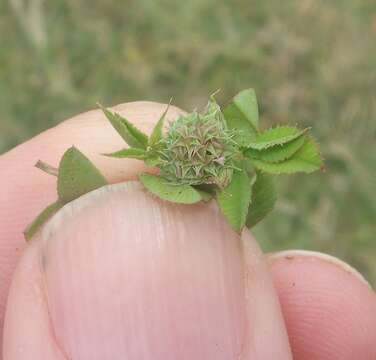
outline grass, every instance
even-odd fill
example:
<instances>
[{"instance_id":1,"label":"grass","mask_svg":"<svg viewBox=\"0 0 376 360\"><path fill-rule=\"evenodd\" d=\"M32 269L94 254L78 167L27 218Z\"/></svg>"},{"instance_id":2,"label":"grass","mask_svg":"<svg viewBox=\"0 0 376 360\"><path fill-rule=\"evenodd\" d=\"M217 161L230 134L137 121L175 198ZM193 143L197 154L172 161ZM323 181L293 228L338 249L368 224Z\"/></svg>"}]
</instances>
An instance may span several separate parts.
<instances>
[{"instance_id":1,"label":"grass","mask_svg":"<svg viewBox=\"0 0 376 360\"><path fill-rule=\"evenodd\" d=\"M287 0L283 1L241 0L222 2L211 0L192 0L184 2L140 0L118 1L58 0L51 2L39 0L7 0L0 3L0 153L70 116L92 108L98 100L108 105L142 99L167 102L172 95L176 105L188 109L203 105L210 93L221 87L219 100L228 98L242 88L253 86L258 92L262 120L266 126L278 122L312 126L326 157L327 172L308 176L297 176L280 179L281 198L275 212L254 230L265 250L300 248L324 251L343 258L366 274L371 283L376 284L376 75L376 3L372 0Z\"/></svg>"}]
</instances>

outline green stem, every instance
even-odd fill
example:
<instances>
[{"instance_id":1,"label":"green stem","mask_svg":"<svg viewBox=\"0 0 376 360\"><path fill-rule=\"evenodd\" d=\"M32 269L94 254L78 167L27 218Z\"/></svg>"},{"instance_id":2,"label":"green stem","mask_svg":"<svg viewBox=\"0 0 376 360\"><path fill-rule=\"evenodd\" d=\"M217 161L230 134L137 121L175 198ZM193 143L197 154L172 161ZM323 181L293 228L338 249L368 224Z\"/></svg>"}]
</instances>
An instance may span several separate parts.
<instances>
[{"instance_id":1,"label":"green stem","mask_svg":"<svg viewBox=\"0 0 376 360\"><path fill-rule=\"evenodd\" d=\"M36 167L41 170L49 174L57 177L58 175L59 170L56 168L40 160L37 160L39 161L35 164L35 168Z\"/></svg>"}]
</instances>

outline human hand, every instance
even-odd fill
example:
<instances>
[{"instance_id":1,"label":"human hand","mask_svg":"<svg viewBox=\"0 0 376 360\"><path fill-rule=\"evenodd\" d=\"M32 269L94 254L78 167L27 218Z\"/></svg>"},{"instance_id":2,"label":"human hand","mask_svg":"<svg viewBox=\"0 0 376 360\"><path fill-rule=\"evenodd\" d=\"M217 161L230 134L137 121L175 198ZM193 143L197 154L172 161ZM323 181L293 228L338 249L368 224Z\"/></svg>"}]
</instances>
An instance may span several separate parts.
<instances>
[{"instance_id":1,"label":"human hand","mask_svg":"<svg viewBox=\"0 0 376 360\"><path fill-rule=\"evenodd\" d=\"M105 120L100 111L91 111L67 121L0 157L1 190L0 215L0 322L6 317L4 331L3 360L30 359L114 360L127 358L139 360L264 359L313 359L376 359L376 296L356 271L344 263L321 254L293 251L264 256L248 231L244 231L240 239L230 229L213 204L184 206L165 203L146 194L136 183L120 184L100 189L77 200L65 207L25 249L22 231L41 209L56 199L56 180L31 167L40 158L51 164L57 164L64 151L73 144L85 153L112 183L135 179L144 166L141 161L126 159L122 160L105 158L98 154L115 151L123 145L123 141ZM165 105L146 102L121 104L115 108L147 133L165 109ZM173 119L181 110L171 107L167 118ZM11 279L13 278L7 306L5 305ZM22 252L22 257L14 274L14 268Z\"/></svg>"}]
</instances>

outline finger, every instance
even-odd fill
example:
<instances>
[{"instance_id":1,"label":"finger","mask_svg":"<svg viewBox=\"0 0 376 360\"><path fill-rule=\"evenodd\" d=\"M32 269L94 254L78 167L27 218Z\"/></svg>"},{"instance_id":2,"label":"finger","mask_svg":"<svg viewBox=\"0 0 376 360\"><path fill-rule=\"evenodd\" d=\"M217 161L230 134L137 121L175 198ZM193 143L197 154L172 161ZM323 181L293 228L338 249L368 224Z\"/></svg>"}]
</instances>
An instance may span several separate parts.
<instances>
[{"instance_id":1,"label":"finger","mask_svg":"<svg viewBox=\"0 0 376 360\"><path fill-rule=\"evenodd\" d=\"M291 359L287 337L277 299L265 260L253 238L245 231L241 238L231 230L214 203L183 206L160 201L149 194L135 181L99 189L67 205L57 213L27 249L14 278L10 295L5 327L4 360L24 359L25 354L32 354L32 358L53 360L60 359L100 360L105 359L170 360Z\"/></svg>"},{"instance_id":2,"label":"finger","mask_svg":"<svg viewBox=\"0 0 376 360\"><path fill-rule=\"evenodd\" d=\"M356 359L369 360L376 359L376 295L362 277L348 265L337 259L320 253L297 251L287 251L272 255L269 259L274 282L277 289L283 312L294 357L298 360L329 360L333 359L350 360Z\"/></svg>"},{"instance_id":3,"label":"finger","mask_svg":"<svg viewBox=\"0 0 376 360\"><path fill-rule=\"evenodd\" d=\"M110 182L116 182L132 178L145 168L141 161L126 159L122 160L107 158L99 154L115 151L125 146L124 142L104 117L101 111L95 110L77 116L19 146L0 157L0 302L0 347L2 339L2 327L5 307L11 276L24 245L23 230L46 206L56 200L56 178L47 175L33 166L40 158L53 165L57 165L62 155L70 146L75 145L87 155L101 170ZM128 118L144 131L148 133L155 123L166 108L165 104L146 102L136 102L116 106L114 109ZM169 121L176 118L182 111L172 106L166 116Z\"/></svg>"}]
</instances>

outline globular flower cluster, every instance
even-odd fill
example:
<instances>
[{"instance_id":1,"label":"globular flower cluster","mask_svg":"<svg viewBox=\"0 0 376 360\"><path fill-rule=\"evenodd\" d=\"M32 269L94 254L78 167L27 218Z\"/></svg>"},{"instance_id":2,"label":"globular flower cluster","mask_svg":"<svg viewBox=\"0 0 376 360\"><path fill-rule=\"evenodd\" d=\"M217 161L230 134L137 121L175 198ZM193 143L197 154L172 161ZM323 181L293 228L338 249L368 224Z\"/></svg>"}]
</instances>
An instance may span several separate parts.
<instances>
[{"instance_id":1,"label":"globular flower cluster","mask_svg":"<svg viewBox=\"0 0 376 360\"><path fill-rule=\"evenodd\" d=\"M221 188L225 187L231 179L233 168L233 159L236 152L236 145L232 139L232 133L228 130L222 113L219 106L214 102L210 101L203 114L195 112L182 116L171 124L164 139L161 154L162 161L160 165L161 176L167 179L172 183L193 185L210 184L214 184Z\"/></svg>"}]
</instances>

